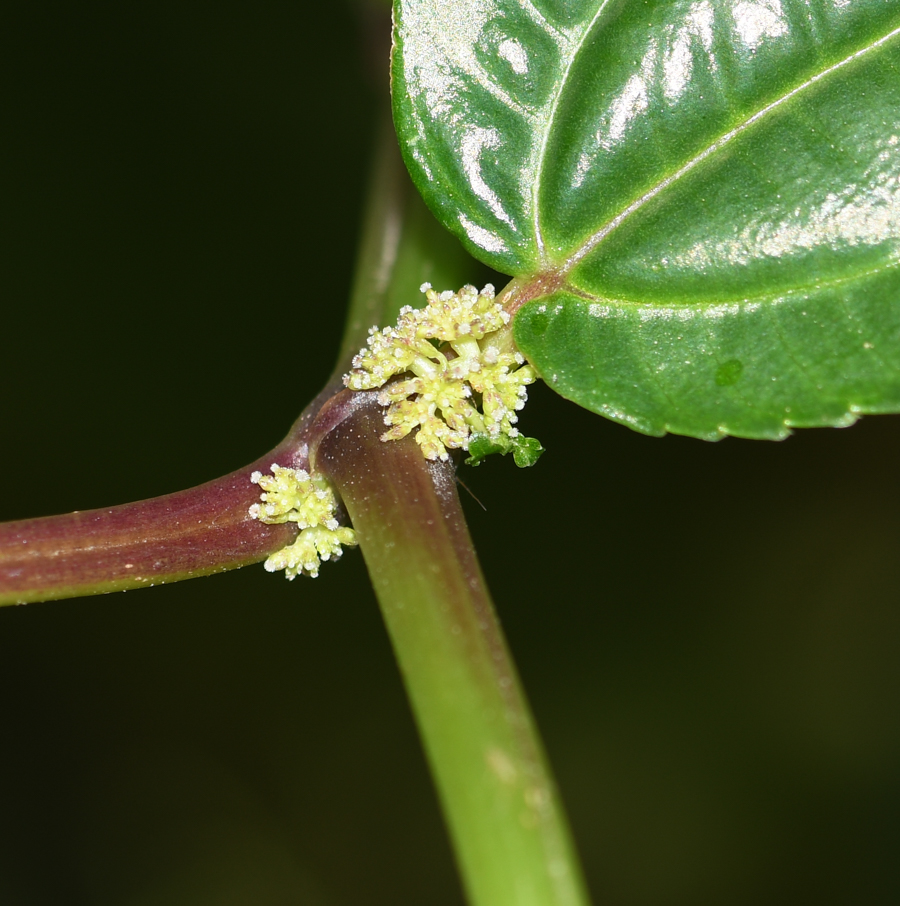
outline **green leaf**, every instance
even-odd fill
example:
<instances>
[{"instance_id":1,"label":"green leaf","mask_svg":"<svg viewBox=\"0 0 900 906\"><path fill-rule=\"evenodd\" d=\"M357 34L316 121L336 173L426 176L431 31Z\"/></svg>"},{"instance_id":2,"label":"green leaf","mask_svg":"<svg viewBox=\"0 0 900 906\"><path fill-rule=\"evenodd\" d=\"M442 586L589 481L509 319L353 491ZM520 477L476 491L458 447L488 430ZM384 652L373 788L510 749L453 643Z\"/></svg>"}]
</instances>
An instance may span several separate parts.
<instances>
[{"instance_id":1,"label":"green leaf","mask_svg":"<svg viewBox=\"0 0 900 906\"><path fill-rule=\"evenodd\" d=\"M543 13L527 0L398 0L395 6L395 45L392 61L394 116L403 154L416 185L440 220L460 237L474 255L504 273L523 274L536 272L543 264L537 198L548 138L552 132L553 117L580 42L597 12L597 0L563 3L542 1Z\"/></svg>"},{"instance_id":2,"label":"green leaf","mask_svg":"<svg viewBox=\"0 0 900 906\"><path fill-rule=\"evenodd\" d=\"M517 343L551 387L576 402L647 433L671 431L712 439L727 434L777 439L793 426L849 424L862 412L900 411L900 3L895 0L704 0L636 3L487 0L400 0L393 74L395 117L410 171L433 210L482 259L519 278L510 297Z\"/></svg>"}]
</instances>

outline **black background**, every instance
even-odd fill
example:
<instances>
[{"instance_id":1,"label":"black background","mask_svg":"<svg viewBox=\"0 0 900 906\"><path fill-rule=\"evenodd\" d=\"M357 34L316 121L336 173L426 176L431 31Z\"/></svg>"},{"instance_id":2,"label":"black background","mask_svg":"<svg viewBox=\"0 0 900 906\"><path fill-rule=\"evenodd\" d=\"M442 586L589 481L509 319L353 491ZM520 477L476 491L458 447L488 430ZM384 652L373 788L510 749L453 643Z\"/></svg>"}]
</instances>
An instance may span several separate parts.
<instances>
[{"instance_id":1,"label":"black background","mask_svg":"<svg viewBox=\"0 0 900 906\"><path fill-rule=\"evenodd\" d=\"M537 386L521 426L549 449L537 467L521 473L505 459L462 474L487 511L465 496L473 534L551 755L597 904L894 903L900 893L900 497L897 474L900 421L873 417L848 430L803 432L781 444L646 438L588 414ZM351 275L376 95L360 62L360 20L342 4L188 2L151 4L17 4L1 13L0 254L0 518L19 518L114 504L191 486L244 465L275 444L330 372ZM258 567L152 590L5 609L0 616L0 899L3 906L236 904L461 904L460 889L406 702L358 552L312 581L285 582Z\"/></svg>"}]
</instances>

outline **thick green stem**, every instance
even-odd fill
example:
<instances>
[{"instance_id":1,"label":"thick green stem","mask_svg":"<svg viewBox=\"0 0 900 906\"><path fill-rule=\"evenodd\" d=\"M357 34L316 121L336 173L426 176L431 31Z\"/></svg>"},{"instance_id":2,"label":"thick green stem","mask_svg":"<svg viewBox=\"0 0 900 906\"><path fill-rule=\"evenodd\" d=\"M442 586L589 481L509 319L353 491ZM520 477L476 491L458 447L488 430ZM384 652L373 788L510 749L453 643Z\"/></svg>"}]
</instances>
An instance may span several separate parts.
<instances>
[{"instance_id":1,"label":"thick green stem","mask_svg":"<svg viewBox=\"0 0 900 906\"><path fill-rule=\"evenodd\" d=\"M348 317L339 355L336 375L348 371L351 358L366 342L368 330L372 326L385 327L395 322L402 306L425 304L419 286L427 281L442 289L455 289L482 276L485 268L471 258L456 239L437 222L413 187L401 157L387 106L379 125Z\"/></svg>"},{"instance_id":2,"label":"thick green stem","mask_svg":"<svg viewBox=\"0 0 900 906\"><path fill-rule=\"evenodd\" d=\"M370 395L360 394L351 414L326 435L313 455L314 465L334 482L353 520L409 694L448 821L464 883L473 906L570 906L588 902L565 820L532 719L474 553L460 507L452 463L427 463L412 438L382 444L383 411Z\"/></svg>"},{"instance_id":3,"label":"thick green stem","mask_svg":"<svg viewBox=\"0 0 900 906\"><path fill-rule=\"evenodd\" d=\"M391 294L398 280L397 265L403 250L404 230L408 229L406 213L411 193L411 186L401 159L389 117L385 115L378 126L363 225L347 319L337 362L337 374L347 372L351 358L365 344L369 327L383 325L397 316L389 310Z\"/></svg>"}]
</instances>

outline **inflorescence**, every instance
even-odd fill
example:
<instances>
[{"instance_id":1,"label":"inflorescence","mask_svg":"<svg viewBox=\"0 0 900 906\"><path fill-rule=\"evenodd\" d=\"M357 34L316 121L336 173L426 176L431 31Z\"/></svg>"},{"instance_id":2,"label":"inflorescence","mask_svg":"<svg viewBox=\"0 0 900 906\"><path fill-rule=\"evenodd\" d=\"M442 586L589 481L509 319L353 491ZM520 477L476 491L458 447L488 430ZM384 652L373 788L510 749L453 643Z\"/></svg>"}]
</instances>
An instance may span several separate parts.
<instances>
[{"instance_id":1,"label":"inflorescence","mask_svg":"<svg viewBox=\"0 0 900 906\"><path fill-rule=\"evenodd\" d=\"M272 464L271 475L265 475L258 471L252 472L251 481L262 488L261 502L251 506L249 512L251 516L267 524L296 523L301 530L293 544L270 556L264 565L268 571L285 570L288 580L302 573L317 577L321 561L340 558L343 545L354 546L358 543L353 529L340 526L335 516L337 507L335 495L326 481L320 477L311 477L306 471L287 468Z\"/></svg>"},{"instance_id":2,"label":"inflorescence","mask_svg":"<svg viewBox=\"0 0 900 906\"><path fill-rule=\"evenodd\" d=\"M451 449L469 450L472 440L487 452L514 452L519 465L530 465L543 450L536 441L522 438L514 425L526 399L526 386L536 380L535 372L513 346L508 325L510 316L494 298L494 288L488 284L480 293L474 286L465 286L458 292L435 292L429 284L422 285L428 304L423 309L402 308L396 327L371 328L367 346L354 358L352 370L343 380L348 388L359 391L382 388L377 400L388 409L383 420L388 428L380 440L398 440L417 428L415 438L428 460L447 460ZM484 453L469 460L476 463Z\"/></svg>"},{"instance_id":3,"label":"inflorescence","mask_svg":"<svg viewBox=\"0 0 900 906\"><path fill-rule=\"evenodd\" d=\"M451 449L468 450L467 463L478 464L487 454L512 452L518 466L532 465L543 451L538 441L522 437L514 426L526 399L526 386L536 380L535 372L514 347L508 327L510 316L494 298L494 289L489 284L480 292L470 285L454 292L436 293L429 284L421 286L428 303L423 309L402 308L396 327L370 330L368 345L353 360L351 372L343 378L346 387L358 391L381 389L377 399L387 410L383 420L388 428L381 441L397 440L416 430L415 438L428 460L447 460ZM262 489L261 502L250 507L249 515L267 524L294 522L301 530L293 544L272 555L264 564L268 571L284 569L289 580L301 573L317 577L321 561L340 558L343 545L357 545L354 529L340 526L336 518L337 502L333 491L324 477L273 464L269 476L255 470L250 479Z\"/></svg>"}]
</instances>

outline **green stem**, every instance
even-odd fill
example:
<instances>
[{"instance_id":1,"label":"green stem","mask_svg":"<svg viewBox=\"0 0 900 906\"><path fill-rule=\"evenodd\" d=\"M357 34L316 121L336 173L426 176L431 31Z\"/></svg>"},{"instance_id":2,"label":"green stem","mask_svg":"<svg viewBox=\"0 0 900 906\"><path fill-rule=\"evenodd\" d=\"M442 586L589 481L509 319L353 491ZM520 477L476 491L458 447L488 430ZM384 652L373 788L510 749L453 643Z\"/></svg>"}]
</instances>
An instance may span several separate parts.
<instances>
[{"instance_id":1,"label":"green stem","mask_svg":"<svg viewBox=\"0 0 900 906\"><path fill-rule=\"evenodd\" d=\"M394 323L402 306L416 306L425 303L419 289L422 283L429 282L441 289L455 289L486 276L485 269L466 252L456 238L438 223L412 185L399 151L389 109L385 106L378 130L347 321L335 372L338 376L349 370L350 359L365 345L369 327L384 327Z\"/></svg>"},{"instance_id":2,"label":"green stem","mask_svg":"<svg viewBox=\"0 0 900 906\"><path fill-rule=\"evenodd\" d=\"M365 344L369 327L376 325L383 326L394 319L389 310L390 297L397 281L397 266L403 247L406 213L411 186L402 162L389 116L385 115L378 124L374 158L372 163L361 237L357 256L346 324L337 361L336 374L342 374L348 370L350 360Z\"/></svg>"},{"instance_id":3,"label":"green stem","mask_svg":"<svg viewBox=\"0 0 900 906\"><path fill-rule=\"evenodd\" d=\"M397 656L449 824L464 883L472 906L574 906L588 901L562 809L532 719L473 550L458 500L452 464L426 462L412 438L382 444L383 411L369 394L359 394L350 415L326 435L312 455L314 465L334 482L352 519Z\"/></svg>"}]
</instances>

